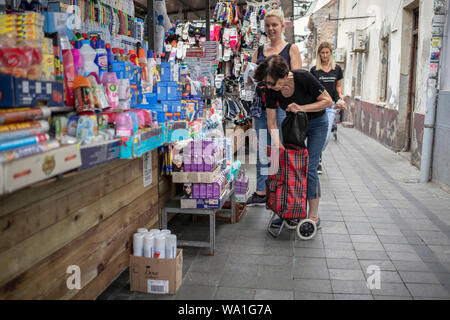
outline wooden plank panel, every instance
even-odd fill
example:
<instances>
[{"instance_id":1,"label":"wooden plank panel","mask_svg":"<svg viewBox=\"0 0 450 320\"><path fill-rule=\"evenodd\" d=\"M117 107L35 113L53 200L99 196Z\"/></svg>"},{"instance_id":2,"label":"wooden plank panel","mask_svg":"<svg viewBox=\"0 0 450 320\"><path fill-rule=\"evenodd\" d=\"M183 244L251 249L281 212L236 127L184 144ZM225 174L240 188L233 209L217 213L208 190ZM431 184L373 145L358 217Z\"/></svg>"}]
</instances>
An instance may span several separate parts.
<instances>
[{"instance_id":1,"label":"wooden plank panel","mask_svg":"<svg viewBox=\"0 0 450 320\"><path fill-rule=\"evenodd\" d=\"M95 167L82 172L77 172L72 175L42 186L37 185L6 195L0 197L0 216L4 215L24 207L32 205L37 202L47 198L55 194L74 187L83 182L91 180L94 177L118 167L123 166L131 160L117 160L110 163Z\"/></svg>"},{"instance_id":2,"label":"wooden plank panel","mask_svg":"<svg viewBox=\"0 0 450 320\"><path fill-rule=\"evenodd\" d=\"M11 279L16 275L26 270L39 261L40 261L96 225L102 220L112 215L118 210L131 202L130 195L140 195L148 189L143 187L142 176L132 182L118 189L102 198L101 200L81 209L69 216L5 251L0 254L0 264L1 276L0 285Z\"/></svg>"},{"instance_id":3,"label":"wooden plank panel","mask_svg":"<svg viewBox=\"0 0 450 320\"><path fill-rule=\"evenodd\" d=\"M124 252L128 254L132 254L132 241L133 235L139 227L141 227L154 218L156 211L156 204L154 206L141 213L141 215L118 234L105 247L91 255L87 259L80 262L80 267L82 276L81 281L81 290L87 286L90 282L97 281L97 277L106 271L111 261L113 261ZM45 299L70 299L77 294L78 290L68 290L66 284L67 276L60 279L57 286L46 292ZM102 294L99 291L97 295Z\"/></svg>"},{"instance_id":4,"label":"wooden plank panel","mask_svg":"<svg viewBox=\"0 0 450 320\"><path fill-rule=\"evenodd\" d=\"M97 298L109 285L113 280L129 266L129 256L130 256L128 252L123 252L120 256L109 264L104 272L103 272L97 277L96 281L92 281L76 295L73 299L76 300L92 300Z\"/></svg>"},{"instance_id":5,"label":"wooden plank panel","mask_svg":"<svg viewBox=\"0 0 450 320\"><path fill-rule=\"evenodd\" d=\"M65 289L60 294L61 297L68 290L65 285L67 277L66 270L69 265L80 265L82 272L82 279L89 268L84 266L86 261L90 256L98 259L91 259L93 269L102 263L101 257L105 257L104 251L111 247L114 241L120 233L131 225L137 229L133 222L137 220L140 225L139 219L140 215L151 207L156 208L157 198L153 188L148 191L139 197L129 205L123 208L118 212L70 243L70 244L59 250L43 261L11 281L0 287L0 299L34 299L47 297L52 291L55 286L62 283ZM53 293L53 297L57 297L57 293ZM123 244L129 241L128 237ZM134 234L135 230L129 232ZM155 211L151 214L155 215Z\"/></svg>"},{"instance_id":6,"label":"wooden plank panel","mask_svg":"<svg viewBox=\"0 0 450 320\"><path fill-rule=\"evenodd\" d=\"M75 187L56 194L34 205L27 207L6 215L0 218L0 228L2 231L0 234L0 252L4 251L9 248L25 239L72 214L78 210L93 203L106 195L138 178L142 173L141 167L138 161L134 160L95 177L91 180L81 183Z\"/></svg>"}]
</instances>

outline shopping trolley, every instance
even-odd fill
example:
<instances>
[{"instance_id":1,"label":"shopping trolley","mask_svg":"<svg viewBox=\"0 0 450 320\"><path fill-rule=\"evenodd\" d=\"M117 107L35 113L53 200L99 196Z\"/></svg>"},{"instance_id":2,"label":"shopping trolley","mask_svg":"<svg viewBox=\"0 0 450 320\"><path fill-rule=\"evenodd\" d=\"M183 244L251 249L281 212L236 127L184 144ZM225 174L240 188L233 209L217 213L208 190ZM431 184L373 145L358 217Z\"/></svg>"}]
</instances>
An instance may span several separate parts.
<instances>
[{"instance_id":1,"label":"shopping trolley","mask_svg":"<svg viewBox=\"0 0 450 320\"><path fill-rule=\"evenodd\" d=\"M278 238L285 227L290 230L295 230L300 239L305 240L309 240L313 238L317 232L317 227L315 222L307 218L307 177L309 157L307 149L292 145L285 145L286 148L280 152L279 159L279 167L276 174L267 176L266 185L266 193L267 197L266 208L272 211L272 215L268 225L267 230L273 237ZM283 221L278 228L272 228L272 221L277 216Z\"/></svg>"}]
</instances>

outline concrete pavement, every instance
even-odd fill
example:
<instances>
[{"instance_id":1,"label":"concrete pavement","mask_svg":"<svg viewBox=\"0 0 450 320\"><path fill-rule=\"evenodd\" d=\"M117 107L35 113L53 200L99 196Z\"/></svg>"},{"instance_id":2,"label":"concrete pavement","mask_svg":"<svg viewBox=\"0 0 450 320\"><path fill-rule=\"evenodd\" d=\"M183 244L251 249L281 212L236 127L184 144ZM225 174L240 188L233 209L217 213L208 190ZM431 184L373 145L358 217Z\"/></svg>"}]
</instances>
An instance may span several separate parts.
<instances>
[{"instance_id":1,"label":"concrete pavement","mask_svg":"<svg viewBox=\"0 0 450 320\"><path fill-rule=\"evenodd\" d=\"M247 299L251 300L276 299L450 299L450 194L433 184L418 184L419 171L403 158L356 130L339 127L338 141L332 140L324 154L324 172L321 177L322 193L320 208L322 228L312 241L300 241L293 232L285 230L279 239L274 239L264 230L271 214L262 207L249 208L245 217L236 225L217 222L216 255L210 258L205 250L184 248L183 284L176 296L162 296L130 292L128 270L122 273L98 299ZM169 228L180 238L198 240L200 236L208 237L208 222L192 223L188 216L179 215L169 223ZM380 288L369 289L366 281L373 273L368 271L368 267L380 270ZM251 190L255 189L255 165L247 165L251 181Z\"/></svg>"}]
</instances>

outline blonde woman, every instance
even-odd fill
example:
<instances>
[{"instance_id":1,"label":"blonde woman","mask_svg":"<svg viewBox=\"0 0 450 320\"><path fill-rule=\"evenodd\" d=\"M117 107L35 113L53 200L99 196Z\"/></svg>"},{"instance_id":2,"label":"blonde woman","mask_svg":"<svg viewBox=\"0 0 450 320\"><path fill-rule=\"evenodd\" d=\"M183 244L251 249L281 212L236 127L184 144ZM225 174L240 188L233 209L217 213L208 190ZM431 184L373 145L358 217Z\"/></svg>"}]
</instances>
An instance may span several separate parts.
<instances>
[{"instance_id":1,"label":"blonde woman","mask_svg":"<svg viewBox=\"0 0 450 320\"><path fill-rule=\"evenodd\" d=\"M324 151L330 140L332 128L335 120L336 114L334 107L339 100L344 98L341 82L343 78L343 73L341 67L334 62L333 51L331 44L327 42L323 42L319 47L317 51L317 65L311 68L311 72L327 90L333 101L333 106L327 108L327 112L329 123L327 136L324 148ZM322 156L319 163L318 172L320 175L322 172Z\"/></svg>"},{"instance_id":2,"label":"blonde woman","mask_svg":"<svg viewBox=\"0 0 450 320\"><path fill-rule=\"evenodd\" d=\"M284 58L289 66L290 70L302 69L302 60L298 47L287 42L282 38L285 30L285 24L284 15L281 10L272 10L266 14L264 21L266 34L269 40L267 44L260 46L254 53L252 57L252 62L259 65L266 60L268 56L278 55ZM256 130L258 141L257 164L257 186L256 191L247 201L247 206L265 205L266 199L265 182L267 178L268 164L268 160L266 154L266 144L271 145L271 137L268 133L268 129L266 108L263 101L261 116L258 118L253 118L253 128ZM277 119L278 127L281 128L281 124L286 117L286 112L280 108L277 111ZM256 91L257 96L265 95L265 89Z\"/></svg>"}]
</instances>

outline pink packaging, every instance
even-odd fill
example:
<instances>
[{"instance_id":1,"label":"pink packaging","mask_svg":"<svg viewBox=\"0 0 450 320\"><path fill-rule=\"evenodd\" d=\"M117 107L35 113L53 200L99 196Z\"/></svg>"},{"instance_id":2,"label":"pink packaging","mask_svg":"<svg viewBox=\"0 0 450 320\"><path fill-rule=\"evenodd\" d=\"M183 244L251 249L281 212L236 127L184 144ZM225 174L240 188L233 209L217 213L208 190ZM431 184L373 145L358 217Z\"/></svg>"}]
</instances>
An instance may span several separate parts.
<instances>
[{"instance_id":1,"label":"pink packaging","mask_svg":"<svg viewBox=\"0 0 450 320\"><path fill-rule=\"evenodd\" d=\"M108 102L111 108L119 108L119 99L118 86L118 82L117 77L115 72L104 72L102 76L102 82L106 90Z\"/></svg>"},{"instance_id":2,"label":"pink packaging","mask_svg":"<svg viewBox=\"0 0 450 320\"><path fill-rule=\"evenodd\" d=\"M144 114L144 110L142 109L131 109L127 112L134 112L132 113L136 114L138 121L138 125L139 129L145 127L146 122ZM146 109L145 111L147 111Z\"/></svg>"},{"instance_id":3,"label":"pink packaging","mask_svg":"<svg viewBox=\"0 0 450 320\"><path fill-rule=\"evenodd\" d=\"M121 113L116 116L115 120L116 132L116 136L119 137L128 137L133 135L133 121L131 117L128 113Z\"/></svg>"}]
</instances>

